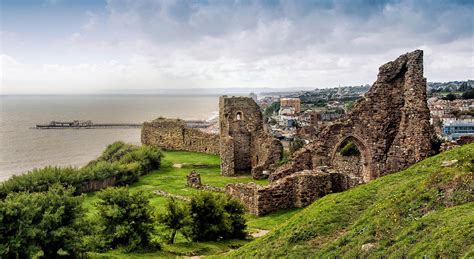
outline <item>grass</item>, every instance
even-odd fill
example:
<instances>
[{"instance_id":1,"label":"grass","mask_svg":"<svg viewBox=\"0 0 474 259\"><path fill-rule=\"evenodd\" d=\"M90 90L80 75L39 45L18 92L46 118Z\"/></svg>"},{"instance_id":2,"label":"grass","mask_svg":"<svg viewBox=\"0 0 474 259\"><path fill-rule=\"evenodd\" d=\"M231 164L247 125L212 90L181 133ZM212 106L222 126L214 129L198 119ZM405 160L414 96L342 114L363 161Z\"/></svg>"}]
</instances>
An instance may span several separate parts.
<instances>
[{"instance_id":1,"label":"grass","mask_svg":"<svg viewBox=\"0 0 474 259\"><path fill-rule=\"evenodd\" d=\"M312 257L332 258L337 257L347 258L366 257L405 257L412 258L431 257L474 257L474 199L473 195L474 183L474 144L470 144L427 159L401 172L385 176L371 182L344 192L325 196L299 212L264 236L236 250L226 254L227 256L248 258L285 257L297 258ZM460 160L455 165L448 167L440 166L444 160Z\"/></svg>"},{"instance_id":2,"label":"grass","mask_svg":"<svg viewBox=\"0 0 474 259\"><path fill-rule=\"evenodd\" d=\"M267 184L268 180L253 180L250 175L233 177L220 176L220 161L218 156L200 153L181 151L164 151L164 157L160 169L152 172L144 176L140 177L139 181L129 186L131 192L139 191L152 192L156 190L161 190L173 194L184 196L189 196L200 191L186 186L186 177L193 169L200 173L203 184L206 184L223 188L226 184L239 182L243 183L252 182L263 185ZM91 253L90 256L94 258L110 257L117 258L147 258L177 256L210 255L221 254L249 242L249 240L231 240L220 242L211 242L193 243L186 240L183 236L178 234L176 237L176 243L172 245L164 245L163 250L159 251L132 253L127 254L119 250L110 251L104 254L96 253ZM299 210L290 210L288 211L282 211L270 214L264 217L257 217L250 215L246 215L250 232L256 231L256 229L270 229L295 214ZM83 206L88 210L88 217L92 218L96 217L96 211L94 205L98 200L96 193L88 193L85 198ZM150 202L158 214L165 209L166 198L160 196L154 195ZM193 168L193 165L198 165L199 168ZM174 167L179 164L182 168Z\"/></svg>"}]
</instances>

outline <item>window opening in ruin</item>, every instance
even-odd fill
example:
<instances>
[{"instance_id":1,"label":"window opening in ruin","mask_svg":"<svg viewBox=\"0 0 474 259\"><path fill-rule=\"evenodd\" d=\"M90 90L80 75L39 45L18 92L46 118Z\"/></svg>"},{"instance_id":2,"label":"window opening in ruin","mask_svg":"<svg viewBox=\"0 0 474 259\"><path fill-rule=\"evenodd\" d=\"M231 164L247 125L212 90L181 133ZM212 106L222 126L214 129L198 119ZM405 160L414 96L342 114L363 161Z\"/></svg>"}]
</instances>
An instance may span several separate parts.
<instances>
[{"instance_id":1,"label":"window opening in ruin","mask_svg":"<svg viewBox=\"0 0 474 259\"><path fill-rule=\"evenodd\" d=\"M242 112L237 112L236 116L236 120L242 120L243 119L243 115Z\"/></svg>"}]
</instances>

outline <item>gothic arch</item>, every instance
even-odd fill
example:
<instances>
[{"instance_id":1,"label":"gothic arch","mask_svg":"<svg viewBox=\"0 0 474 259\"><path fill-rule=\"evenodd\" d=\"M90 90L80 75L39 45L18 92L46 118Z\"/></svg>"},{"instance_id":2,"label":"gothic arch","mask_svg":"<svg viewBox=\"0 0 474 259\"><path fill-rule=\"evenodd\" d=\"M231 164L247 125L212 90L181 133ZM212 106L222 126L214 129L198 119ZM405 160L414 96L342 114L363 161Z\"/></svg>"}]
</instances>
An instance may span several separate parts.
<instances>
[{"instance_id":1,"label":"gothic arch","mask_svg":"<svg viewBox=\"0 0 474 259\"><path fill-rule=\"evenodd\" d=\"M354 164L351 166L360 166L360 174L362 182L367 182L375 178L373 173L373 169L372 158L371 153L364 141L359 137L353 134L348 134L341 138L333 147L331 152L330 161L331 166L337 169L338 165L337 165L340 155L339 153L342 147L348 143L351 142L356 146L359 153L358 157L360 158L360 165Z\"/></svg>"}]
</instances>

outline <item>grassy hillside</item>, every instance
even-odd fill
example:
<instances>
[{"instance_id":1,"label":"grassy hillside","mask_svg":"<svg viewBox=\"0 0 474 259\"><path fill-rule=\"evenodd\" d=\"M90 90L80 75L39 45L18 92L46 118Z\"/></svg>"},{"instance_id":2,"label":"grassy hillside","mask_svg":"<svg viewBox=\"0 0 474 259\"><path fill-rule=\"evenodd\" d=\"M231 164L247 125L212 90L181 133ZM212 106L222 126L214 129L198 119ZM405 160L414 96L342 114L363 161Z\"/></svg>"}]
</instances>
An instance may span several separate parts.
<instances>
[{"instance_id":1,"label":"grassy hillside","mask_svg":"<svg viewBox=\"0 0 474 259\"><path fill-rule=\"evenodd\" d=\"M378 257L382 256L399 257L403 256L418 257L425 255L432 257L438 255L445 257L474 257L474 200L473 196L474 178L474 144L470 144L427 159L401 172L382 177L369 183L347 191L326 196L304 209L266 235L228 254L229 256L248 257L319 257L332 258L336 256L344 258L353 258L357 256L365 256ZM458 160L453 166L442 166L443 161Z\"/></svg>"}]
</instances>

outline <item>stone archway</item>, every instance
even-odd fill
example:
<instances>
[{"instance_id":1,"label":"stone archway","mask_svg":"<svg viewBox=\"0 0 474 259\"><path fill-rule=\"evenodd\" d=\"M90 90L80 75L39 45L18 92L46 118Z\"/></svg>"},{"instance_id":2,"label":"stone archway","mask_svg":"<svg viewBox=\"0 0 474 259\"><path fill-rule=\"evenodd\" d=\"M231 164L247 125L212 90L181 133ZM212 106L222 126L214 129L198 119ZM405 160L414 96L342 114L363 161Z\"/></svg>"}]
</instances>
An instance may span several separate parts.
<instances>
[{"instance_id":1,"label":"stone archway","mask_svg":"<svg viewBox=\"0 0 474 259\"><path fill-rule=\"evenodd\" d=\"M334 147L331 154L331 158L330 163L331 167L354 178L359 179L359 182L362 183L367 182L373 179L372 164L371 159L370 152L365 143L358 137L353 135L349 135L342 138Z\"/></svg>"}]
</instances>

